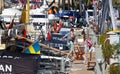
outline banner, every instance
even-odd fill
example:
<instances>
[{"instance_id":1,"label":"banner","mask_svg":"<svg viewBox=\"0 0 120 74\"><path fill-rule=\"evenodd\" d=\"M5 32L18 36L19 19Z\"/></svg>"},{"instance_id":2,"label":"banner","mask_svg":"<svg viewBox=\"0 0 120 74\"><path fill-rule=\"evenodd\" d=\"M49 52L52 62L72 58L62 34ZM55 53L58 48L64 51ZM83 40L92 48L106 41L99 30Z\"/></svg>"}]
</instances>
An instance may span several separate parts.
<instances>
[{"instance_id":1,"label":"banner","mask_svg":"<svg viewBox=\"0 0 120 74\"><path fill-rule=\"evenodd\" d=\"M2 59L1 57L0 62L0 74L37 74L37 68L36 61L31 59L31 60L26 59L28 60L22 59Z\"/></svg>"},{"instance_id":2,"label":"banner","mask_svg":"<svg viewBox=\"0 0 120 74\"><path fill-rule=\"evenodd\" d=\"M10 51L4 50L6 51L0 51L0 74L37 74L38 66L38 56L36 55L29 55L18 53L17 53Z\"/></svg>"},{"instance_id":3,"label":"banner","mask_svg":"<svg viewBox=\"0 0 120 74\"><path fill-rule=\"evenodd\" d=\"M52 39L50 41L46 41L43 43L51 47L57 48L63 50L63 49L66 50L67 48L67 40L66 39L62 41L63 40L59 40L65 35L56 34L52 34Z\"/></svg>"}]
</instances>

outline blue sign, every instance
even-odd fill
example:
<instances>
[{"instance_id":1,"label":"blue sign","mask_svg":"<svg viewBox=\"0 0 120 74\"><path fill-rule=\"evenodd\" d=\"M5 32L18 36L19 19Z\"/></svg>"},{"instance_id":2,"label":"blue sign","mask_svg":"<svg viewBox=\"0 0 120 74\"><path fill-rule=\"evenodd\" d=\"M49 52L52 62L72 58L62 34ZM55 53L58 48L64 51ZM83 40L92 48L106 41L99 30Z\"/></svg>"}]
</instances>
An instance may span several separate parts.
<instances>
[{"instance_id":1,"label":"blue sign","mask_svg":"<svg viewBox=\"0 0 120 74\"><path fill-rule=\"evenodd\" d=\"M52 39L49 41L45 41L44 44L46 44L48 46L53 47L58 49L65 50L67 49L67 39L61 40L60 39L65 35L53 34L52 35Z\"/></svg>"},{"instance_id":2,"label":"blue sign","mask_svg":"<svg viewBox=\"0 0 120 74\"><path fill-rule=\"evenodd\" d=\"M54 15L57 17L61 17L68 16L69 17L70 16L74 16L74 18L78 18L80 16L79 12L67 10L63 10L65 11L62 11L62 13L58 13Z\"/></svg>"}]
</instances>

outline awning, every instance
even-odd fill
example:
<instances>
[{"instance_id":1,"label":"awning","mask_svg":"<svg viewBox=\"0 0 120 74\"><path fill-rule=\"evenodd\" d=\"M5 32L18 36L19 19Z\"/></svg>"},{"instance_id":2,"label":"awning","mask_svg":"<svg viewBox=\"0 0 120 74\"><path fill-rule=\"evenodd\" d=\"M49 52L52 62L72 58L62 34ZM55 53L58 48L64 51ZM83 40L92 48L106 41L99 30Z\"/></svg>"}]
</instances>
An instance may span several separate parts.
<instances>
[{"instance_id":1,"label":"awning","mask_svg":"<svg viewBox=\"0 0 120 74\"><path fill-rule=\"evenodd\" d=\"M114 30L107 32L107 34L113 34L120 33L120 30Z\"/></svg>"}]
</instances>

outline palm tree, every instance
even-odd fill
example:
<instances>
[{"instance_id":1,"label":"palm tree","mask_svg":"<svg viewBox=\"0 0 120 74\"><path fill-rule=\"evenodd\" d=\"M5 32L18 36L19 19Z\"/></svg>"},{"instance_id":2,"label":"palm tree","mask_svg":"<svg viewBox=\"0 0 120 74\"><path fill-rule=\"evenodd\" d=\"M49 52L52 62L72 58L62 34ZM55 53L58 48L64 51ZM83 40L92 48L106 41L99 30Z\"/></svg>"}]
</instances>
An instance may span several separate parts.
<instances>
[{"instance_id":1,"label":"palm tree","mask_svg":"<svg viewBox=\"0 0 120 74\"><path fill-rule=\"evenodd\" d=\"M70 0L68 0L68 10L70 10Z\"/></svg>"},{"instance_id":2,"label":"palm tree","mask_svg":"<svg viewBox=\"0 0 120 74\"><path fill-rule=\"evenodd\" d=\"M119 74L120 70L120 66L118 65L110 65L109 69L107 70L109 70L109 74Z\"/></svg>"},{"instance_id":3,"label":"palm tree","mask_svg":"<svg viewBox=\"0 0 120 74\"><path fill-rule=\"evenodd\" d=\"M80 4L79 0L74 0L73 4L74 2L74 10L80 9L79 8L79 2Z\"/></svg>"},{"instance_id":4,"label":"palm tree","mask_svg":"<svg viewBox=\"0 0 120 74\"><path fill-rule=\"evenodd\" d=\"M114 45L107 42L105 42L107 38L107 37L106 33L105 33L101 35L100 38L99 44L103 45L102 46L102 53L105 60L109 65L110 61L111 60L109 60L111 56L115 53L116 53L116 52L119 48L120 46L118 44Z\"/></svg>"},{"instance_id":5,"label":"palm tree","mask_svg":"<svg viewBox=\"0 0 120 74\"><path fill-rule=\"evenodd\" d=\"M92 0L86 0L82 1L84 2L86 8L90 8L88 7L92 5Z\"/></svg>"}]
</instances>

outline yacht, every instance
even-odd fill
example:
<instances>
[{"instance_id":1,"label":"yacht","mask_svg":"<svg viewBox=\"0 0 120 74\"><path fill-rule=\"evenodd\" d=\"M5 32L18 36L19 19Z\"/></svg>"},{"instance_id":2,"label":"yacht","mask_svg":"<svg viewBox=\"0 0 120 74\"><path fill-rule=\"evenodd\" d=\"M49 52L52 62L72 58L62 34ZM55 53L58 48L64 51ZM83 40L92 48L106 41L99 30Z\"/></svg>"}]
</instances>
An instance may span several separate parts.
<instances>
[{"instance_id":1,"label":"yacht","mask_svg":"<svg viewBox=\"0 0 120 74\"><path fill-rule=\"evenodd\" d=\"M14 8L7 8L2 11L2 14L0 16L3 17L3 21L9 24L12 20L14 18L15 19L15 22L19 22L19 19L21 15L23 13L19 10ZM14 17L15 17L15 18Z\"/></svg>"},{"instance_id":2,"label":"yacht","mask_svg":"<svg viewBox=\"0 0 120 74\"><path fill-rule=\"evenodd\" d=\"M39 7L41 8L31 9L30 9L29 13L30 11L30 22L35 23L48 23L50 19L51 20L52 20L56 19L54 15L52 14L48 15L47 13L49 9L49 7L46 0L43 0L43 2L42 6ZM15 19L15 22L19 22L19 18L21 17L22 11L23 10L19 9L19 6L15 6L17 7L7 8L3 10L1 15L0 16L2 16L4 21L7 23L10 23L12 20L14 16L17 16L13 19Z\"/></svg>"},{"instance_id":3,"label":"yacht","mask_svg":"<svg viewBox=\"0 0 120 74\"><path fill-rule=\"evenodd\" d=\"M34 9L30 10L30 18L32 23L46 23L44 22L48 23L49 22L48 15L44 13L42 13L41 14L40 9L36 8L38 9Z\"/></svg>"}]
</instances>

